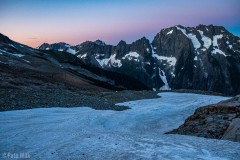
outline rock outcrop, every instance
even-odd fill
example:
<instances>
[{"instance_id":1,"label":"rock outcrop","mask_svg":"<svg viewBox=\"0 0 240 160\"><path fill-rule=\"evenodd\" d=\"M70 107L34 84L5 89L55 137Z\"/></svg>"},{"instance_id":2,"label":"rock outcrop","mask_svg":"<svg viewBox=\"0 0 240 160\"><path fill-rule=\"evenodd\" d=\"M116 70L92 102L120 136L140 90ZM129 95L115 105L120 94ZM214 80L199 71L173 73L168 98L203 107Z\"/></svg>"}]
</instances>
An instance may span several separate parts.
<instances>
[{"instance_id":1,"label":"rock outcrop","mask_svg":"<svg viewBox=\"0 0 240 160\"><path fill-rule=\"evenodd\" d=\"M193 115L188 118L187 119L184 124L179 127L179 128L169 132L167 133L172 134L177 134L190 135L208 138L221 139L235 141L240 142L240 95L225 101L219 102L219 103L203 107L197 109Z\"/></svg>"}]
</instances>

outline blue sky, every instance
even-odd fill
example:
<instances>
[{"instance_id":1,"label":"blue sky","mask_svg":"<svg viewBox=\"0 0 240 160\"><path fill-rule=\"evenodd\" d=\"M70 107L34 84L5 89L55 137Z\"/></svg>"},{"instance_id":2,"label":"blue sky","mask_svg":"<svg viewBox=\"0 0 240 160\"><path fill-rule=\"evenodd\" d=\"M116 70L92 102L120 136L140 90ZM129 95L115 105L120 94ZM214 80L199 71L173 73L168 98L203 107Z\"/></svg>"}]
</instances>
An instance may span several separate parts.
<instances>
[{"instance_id":1,"label":"blue sky","mask_svg":"<svg viewBox=\"0 0 240 160\"><path fill-rule=\"evenodd\" d=\"M101 39L110 44L116 44L121 40L125 40L129 43L144 36L151 39L163 28L174 26L179 24L185 26L196 26L200 24L207 24L220 25L225 27L233 34L240 36L240 0L0 0L0 17L1 19L0 32L19 42L35 47L44 42L53 43L63 41L75 45L87 40L92 40Z\"/></svg>"}]
</instances>

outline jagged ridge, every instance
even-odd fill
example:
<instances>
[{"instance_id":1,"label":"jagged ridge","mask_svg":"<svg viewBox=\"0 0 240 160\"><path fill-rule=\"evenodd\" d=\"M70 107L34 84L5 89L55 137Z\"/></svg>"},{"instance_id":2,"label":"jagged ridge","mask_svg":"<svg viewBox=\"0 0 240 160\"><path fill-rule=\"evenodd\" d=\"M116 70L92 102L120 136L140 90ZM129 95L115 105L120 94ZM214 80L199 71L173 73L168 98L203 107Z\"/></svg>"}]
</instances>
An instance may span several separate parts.
<instances>
[{"instance_id":1,"label":"jagged ridge","mask_svg":"<svg viewBox=\"0 0 240 160\"><path fill-rule=\"evenodd\" d=\"M184 27L179 25L169 28L163 29L156 35L151 43L144 37L128 45L125 41L120 41L117 46L107 45L103 42L101 44L88 41L76 46L68 46L75 51L73 52L69 52L74 54L84 62L85 64L128 75L134 77L154 90L183 89L193 89L219 92L229 94L235 94L240 92L240 86L237 81L240 79L240 39L229 32L223 27L210 25L209 26L201 25L194 27ZM50 49L60 50L55 44L52 44ZM46 49L43 44L39 49Z\"/></svg>"}]
</instances>

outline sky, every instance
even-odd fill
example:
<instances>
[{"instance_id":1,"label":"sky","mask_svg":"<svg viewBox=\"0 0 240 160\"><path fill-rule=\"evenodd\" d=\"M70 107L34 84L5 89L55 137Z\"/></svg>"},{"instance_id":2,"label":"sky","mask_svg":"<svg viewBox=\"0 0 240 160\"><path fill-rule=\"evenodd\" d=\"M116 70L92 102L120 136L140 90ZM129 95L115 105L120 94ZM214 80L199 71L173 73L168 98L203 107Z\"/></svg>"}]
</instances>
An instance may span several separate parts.
<instances>
[{"instance_id":1,"label":"sky","mask_svg":"<svg viewBox=\"0 0 240 160\"><path fill-rule=\"evenodd\" d=\"M176 25L191 26L196 26L200 24L210 25L210 24L223 26L236 36L240 36L240 0L0 0L0 33L4 34L15 41L28 45L35 48L43 43L50 43L65 42L72 45L76 45L88 40L93 41L99 39L104 41L108 44L116 45L121 40L125 40L128 44L144 36L151 40L161 29L171 27Z\"/></svg>"}]
</instances>

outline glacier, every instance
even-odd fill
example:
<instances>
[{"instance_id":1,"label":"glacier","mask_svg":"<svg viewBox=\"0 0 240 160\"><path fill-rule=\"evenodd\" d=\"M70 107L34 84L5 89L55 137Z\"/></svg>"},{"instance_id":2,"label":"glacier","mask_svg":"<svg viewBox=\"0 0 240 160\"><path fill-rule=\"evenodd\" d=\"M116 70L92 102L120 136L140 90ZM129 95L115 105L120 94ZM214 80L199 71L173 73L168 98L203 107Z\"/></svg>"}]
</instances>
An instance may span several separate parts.
<instances>
[{"instance_id":1,"label":"glacier","mask_svg":"<svg viewBox=\"0 0 240 160\"><path fill-rule=\"evenodd\" d=\"M0 137L0 153L22 153L29 154L32 159L177 159L202 159L206 160L223 159L238 159L240 156L240 143L221 140L208 139L197 137L182 135L169 135L164 133L176 128L183 123L186 118L193 113L196 108L228 99L227 97L214 96L184 93L163 92L159 94L162 98L152 99L145 99L117 104L131 107L131 109L123 111L95 110L86 107L72 108L42 108L26 110L0 112L0 118L1 128Z\"/></svg>"}]
</instances>

